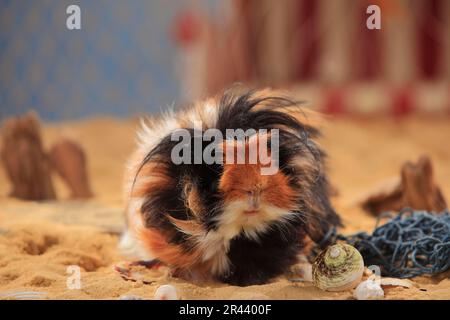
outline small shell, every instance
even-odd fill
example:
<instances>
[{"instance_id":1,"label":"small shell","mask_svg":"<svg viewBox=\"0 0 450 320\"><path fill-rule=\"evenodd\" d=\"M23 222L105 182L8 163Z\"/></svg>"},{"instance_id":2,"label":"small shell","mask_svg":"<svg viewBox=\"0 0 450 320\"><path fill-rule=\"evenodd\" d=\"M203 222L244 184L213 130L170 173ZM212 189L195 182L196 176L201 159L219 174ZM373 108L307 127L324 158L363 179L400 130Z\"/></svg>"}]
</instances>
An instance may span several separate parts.
<instances>
[{"instance_id":1,"label":"small shell","mask_svg":"<svg viewBox=\"0 0 450 320\"><path fill-rule=\"evenodd\" d=\"M13 290L9 291L6 291L0 292L0 300L4 299L25 300L31 300L46 299L47 297L47 292L29 291L20 291Z\"/></svg>"},{"instance_id":2,"label":"small shell","mask_svg":"<svg viewBox=\"0 0 450 320\"><path fill-rule=\"evenodd\" d=\"M154 299L157 300L179 300L177 290L174 286L170 285L163 285L159 287L158 287L156 291L155 292Z\"/></svg>"},{"instance_id":3,"label":"small shell","mask_svg":"<svg viewBox=\"0 0 450 320\"><path fill-rule=\"evenodd\" d=\"M374 281L369 279L362 282L358 285L354 292L354 297L358 300L376 300L383 299L384 297L384 292L380 285L377 281Z\"/></svg>"},{"instance_id":4,"label":"small shell","mask_svg":"<svg viewBox=\"0 0 450 320\"><path fill-rule=\"evenodd\" d=\"M141 282L145 284L150 284L156 281L165 279L169 272L169 268L160 264L156 263L153 265L146 265L146 261L121 261L114 265L114 270L125 280L137 282Z\"/></svg>"},{"instance_id":5,"label":"small shell","mask_svg":"<svg viewBox=\"0 0 450 320\"><path fill-rule=\"evenodd\" d=\"M320 252L313 263L312 272L313 284L320 289L330 291L342 291L354 288L361 280L364 270L364 263L361 255L356 248L347 244L335 244Z\"/></svg>"},{"instance_id":6,"label":"small shell","mask_svg":"<svg viewBox=\"0 0 450 320\"><path fill-rule=\"evenodd\" d=\"M388 278L381 278L380 282L381 286L399 286L407 288L412 288L414 285L414 283L409 280L405 279L390 278L386 277Z\"/></svg>"}]
</instances>

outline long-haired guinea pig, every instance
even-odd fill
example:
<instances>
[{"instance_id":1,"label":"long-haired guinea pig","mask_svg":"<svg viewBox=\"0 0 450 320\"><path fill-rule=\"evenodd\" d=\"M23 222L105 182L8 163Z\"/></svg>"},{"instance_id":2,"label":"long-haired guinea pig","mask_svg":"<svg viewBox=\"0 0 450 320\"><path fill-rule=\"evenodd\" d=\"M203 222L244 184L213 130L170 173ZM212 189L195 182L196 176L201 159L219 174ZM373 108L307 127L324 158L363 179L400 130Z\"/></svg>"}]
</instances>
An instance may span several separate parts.
<instances>
[{"instance_id":1,"label":"long-haired guinea pig","mask_svg":"<svg viewBox=\"0 0 450 320\"><path fill-rule=\"evenodd\" d=\"M302 120L303 112L295 102L270 90L237 92L228 91L219 96L198 103L177 113L171 112L159 118L148 119L139 134L139 146L130 160L126 173L127 229L121 241L123 251L141 260L156 260L170 267L176 274L188 277L214 279L236 285L262 284L284 272L297 261L297 257L302 254L308 241L320 242L330 229L340 225L340 220L329 202L329 186L324 170L324 153L314 140L320 134L316 128ZM244 157L245 161L197 161L193 151L187 157L188 161L180 162L173 159L174 149L179 148L180 140L173 137L182 131L192 133L192 138L182 145L202 152L211 147L208 140L204 138L195 146L197 138L209 129L214 129L223 134L223 141L216 141L216 155L222 153L223 159L229 150L244 152L267 144L270 159L275 161L272 155L276 153L277 169L266 175L261 170L269 165L257 156L255 161L250 161L248 156ZM251 129L265 134L248 135L243 138L229 137L227 129L247 131ZM269 143L274 128L278 137L277 150Z\"/></svg>"}]
</instances>

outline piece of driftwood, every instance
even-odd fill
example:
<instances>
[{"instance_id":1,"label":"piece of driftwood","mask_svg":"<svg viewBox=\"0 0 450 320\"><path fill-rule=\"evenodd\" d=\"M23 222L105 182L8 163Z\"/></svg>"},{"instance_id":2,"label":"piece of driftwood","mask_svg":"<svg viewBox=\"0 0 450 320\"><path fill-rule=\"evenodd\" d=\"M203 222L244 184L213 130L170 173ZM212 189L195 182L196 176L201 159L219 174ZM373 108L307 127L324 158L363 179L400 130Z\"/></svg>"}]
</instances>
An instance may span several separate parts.
<instances>
[{"instance_id":1,"label":"piece of driftwood","mask_svg":"<svg viewBox=\"0 0 450 320\"><path fill-rule=\"evenodd\" d=\"M39 120L37 116L34 112L30 112L23 116L10 118L6 120L1 131L2 135L2 148L0 151L0 156L8 177L12 185L11 196L27 200L42 200L55 199L55 193L50 174L51 172L48 160L43 150L41 137Z\"/></svg>"},{"instance_id":2,"label":"piece of driftwood","mask_svg":"<svg viewBox=\"0 0 450 320\"><path fill-rule=\"evenodd\" d=\"M368 196L362 203L362 207L367 211L375 215L379 214L386 211L398 211L406 206L416 210L425 210L433 212L440 212L447 208L447 204L439 187L435 182L431 160L428 156L421 156L416 163L406 162L401 169L401 178L398 182L382 188Z\"/></svg>"},{"instance_id":3,"label":"piece of driftwood","mask_svg":"<svg viewBox=\"0 0 450 320\"><path fill-rule=\"evenodd\" d=\"M49 153L49 155L52 167L68 186L71 191L71 197L75 199L79 199L92 197L93 194L91 190L88 176L85 153L80 145L68 139L63 139L53 145Z\"/></svg>"}]
</instances>

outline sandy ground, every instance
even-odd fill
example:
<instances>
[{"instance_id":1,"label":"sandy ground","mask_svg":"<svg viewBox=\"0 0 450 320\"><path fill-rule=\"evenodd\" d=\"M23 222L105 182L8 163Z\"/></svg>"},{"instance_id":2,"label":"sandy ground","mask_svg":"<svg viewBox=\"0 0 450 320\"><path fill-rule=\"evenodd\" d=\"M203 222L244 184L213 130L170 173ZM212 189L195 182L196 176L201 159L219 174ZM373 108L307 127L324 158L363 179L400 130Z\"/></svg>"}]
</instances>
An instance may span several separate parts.
<instances>
[{"instance_id":1,"label":"sandy ground","mask_svg":"<svg viewBox=\"0 0 450 320\"><path fill-rule=\"evenodd\" d=\"M124 161L134 144L135 120L123 121L105 118L77 122L46 125L43 131L46 147L62 135L76 140L84 146L89 159L89 171L96 197L88 202L68 201L68 189L55 177L55 183L60 201L41 203L19 201L7 197L9 186L4 173L0 168L0 295L16 291L32 291L45 293L41 298L56 299L115 299L124 294L136 295L151 299L158 284L172 283L178 288L183 299L248 299L262 294L273 299L351 299L351 292L332 293L320 291L308 283L292 283L283 277L263 286L236 287L215 283L196 285L166 276L151 285L123 281L112 269L113 264L123 259L116 250L118 235L123 225L121 185ZM358 200L379 183L398 175L400 165L407 160L416 160L421 153L429 154L434 162L438 180L447 199L450 199L450 149L447 144L450 137L450 120L416 118L400 121L383 119L375 120L353 120L331 119L324 126L325 138L321 141L329 155L329 169L331 181L339 191L339 195L332 200L347 226L342 232L347 233L364 230L371 231L376 220L358 208ZM420 277L413 280L417 286L409 289L397 288L386 289L386 299L450 299L450 281L448 272L436 277ZM67 289L68 265L77 265L81 267L81 289Z\"/></svg>"}]
</instances>

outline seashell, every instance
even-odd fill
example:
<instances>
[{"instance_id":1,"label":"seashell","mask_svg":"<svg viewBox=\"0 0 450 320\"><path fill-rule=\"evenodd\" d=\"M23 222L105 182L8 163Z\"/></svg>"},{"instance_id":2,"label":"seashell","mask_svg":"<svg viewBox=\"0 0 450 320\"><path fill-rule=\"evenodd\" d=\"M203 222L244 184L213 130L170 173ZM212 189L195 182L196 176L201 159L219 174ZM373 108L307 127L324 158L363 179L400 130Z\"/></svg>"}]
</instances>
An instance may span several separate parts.
<instances>
[{"instance_id":1,"label":"seashell","mask_svg":"<svg viewBox=\"0 0 450 320\"><path fill-rule=\"evenodd\" d=\"M144 284L151 284L156 281L164 279L169 273L169 268L158 263L152 264L152 261L148 262L144 261L121 261L114 265L114 271L116 272L125 280L136 282L141 282Z\"/></svg>"},{"instance_id":2,"label":"seashell","mask_svg":"<svg viewBox=\"0 0 450 320\"><path fill-rule=\"evenodd\" d=\"M380 285L379 281L369 280L371 279L363 281L356 287L356 288L354 292L354 297L358 300L376 300L383 299L384 297L384 292Z\"/></svg>"},{"instance_id":3,"label":"seashell","mask_svg":"<svg viewBox=\"0 0 450 320\"><path fill-rule=\"evenodd\" d=\"M361 280L364 270L364 262L362 257L358 250L352 246L347 244L335 244L320 252L313 263L312 272L313 284L320 289L328 291L342 291L354 288Z\"/></svg>"},{"instance_id":4,"label":"seashell","mask_svg":"<svg viewBox=\"0 0 450 320\"><path fill-rule=\"evenodd\" d=\"M31 300L46 299L47 297L47 292L29 291L10 290L12 291L6 291L0 292L0 300L4 299L23 300Z\"/></svg>"},{"instance_id":5,"label":"seashell","mask_svg":"<svg viewBox=\"0 0 450 320\"><path fill-rule=\"evenodd\" d=\"M157 300L179 300L177 290L174 286L170 285L163 285L159 287L158 287L156 291L155 292L154 299Z\"/></svg>"},{"instance_id":6,"label":"seashell","mask_svg":"<svg viewBox=\"0 0 450 320\"><path fill-rule=\"evenodd\" d=\"M407 288L412 288L415 284L411 281L406 279L402 279L392 278L387 277L385 278L381 278L380 281L381 286L399 286Z\"/></svg>"}]
</instances>

